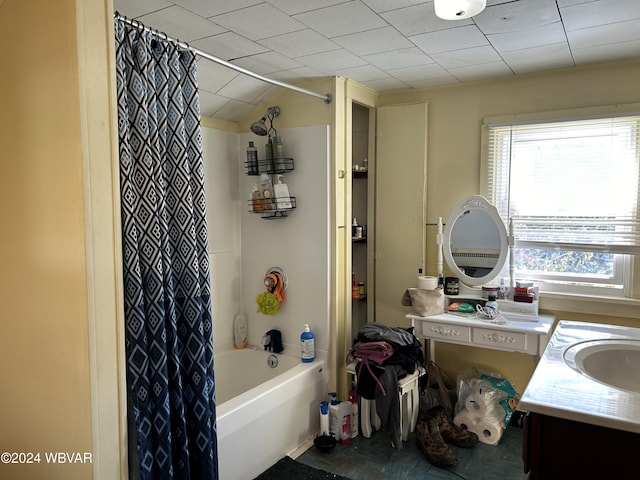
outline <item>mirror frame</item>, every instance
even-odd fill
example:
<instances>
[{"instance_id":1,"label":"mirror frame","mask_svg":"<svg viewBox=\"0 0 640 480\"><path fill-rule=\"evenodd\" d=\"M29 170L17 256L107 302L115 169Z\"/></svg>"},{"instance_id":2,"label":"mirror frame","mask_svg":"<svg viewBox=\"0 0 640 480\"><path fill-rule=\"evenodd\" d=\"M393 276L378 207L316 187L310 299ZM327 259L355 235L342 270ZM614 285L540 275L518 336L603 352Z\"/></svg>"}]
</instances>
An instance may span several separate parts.
<instances>
[{"instance_id":1,"label":"mirror frame","mask_svg":"<svg viewBox=\"0 0 640 480\"><path fill-rule=\"evenodd\" d=\"M453 273L458 277L461 282L469 286L477 286L489 283L496 278L506 263L509 247L506 227L499 214L495 206L489 203L487 199L479 195L472 195L466 197L457 205L453 209L445 225L442 246L445 259L447 264ZM466 274L458 267L453 258L451 251L451 234L457 220L466 212L472 210L477 210L482 211L489 215L498 231L501 243L499 256L496 264L490 272L484 276L480 277L472 277Z\"/></svg>"}]
</instances>

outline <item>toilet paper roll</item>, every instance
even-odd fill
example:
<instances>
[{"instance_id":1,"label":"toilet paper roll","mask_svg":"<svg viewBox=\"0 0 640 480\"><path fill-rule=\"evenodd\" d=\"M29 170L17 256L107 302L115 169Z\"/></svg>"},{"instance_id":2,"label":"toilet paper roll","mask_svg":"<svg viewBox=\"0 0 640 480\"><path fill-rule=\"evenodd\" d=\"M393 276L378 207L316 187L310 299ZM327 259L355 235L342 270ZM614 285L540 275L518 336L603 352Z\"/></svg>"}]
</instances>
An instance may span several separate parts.
<instances>
[{"instance_id":1,"label":"toilet paper roll","mask_svg":"<svg viewBox=\"0 0 640 480\"><path fill-rule=\"evenodd\" d=\"M474 433L476 433L480 442L490 445L496 445L500 440L503 434L503 429L499 422L479 422L474 425L475 430Z\"/></svg>"},{"instance_id":2,"label":"toilet paper roll","mask_svg":"<svg viewBox=\"0 0 640 480\"><path fill-rule=\"evenodd\" d=\"M464 411L462 411L456 415L455 415L453 420L455 425L461 428L465 428L475 433L475 428L478 419L468 414Z\"/></svg>"},{"instance_id":3,"label":"toilet paper roll","mask_svg":"<svg viewBox=\"0 0 640 480\"><path fill-rule=\"evenodd\" d=\"M486 395L478 393L472 393L467 396L464 403L464 409L471 415L475 417L485 417L493 413L498 405L492 399L487 399Z\"/></svg>"},{"instance_id":4,"label":"toilet paper roll","mask_svg":"<svg viewBox=\"0 0 640 480\"><path fill-rule=\"evenodd\" d=\"M417 288L421 289L432 290L436 289L438 286L438 278L430 276L418 276L417 281Z\"/></svg>"}]
</instances>

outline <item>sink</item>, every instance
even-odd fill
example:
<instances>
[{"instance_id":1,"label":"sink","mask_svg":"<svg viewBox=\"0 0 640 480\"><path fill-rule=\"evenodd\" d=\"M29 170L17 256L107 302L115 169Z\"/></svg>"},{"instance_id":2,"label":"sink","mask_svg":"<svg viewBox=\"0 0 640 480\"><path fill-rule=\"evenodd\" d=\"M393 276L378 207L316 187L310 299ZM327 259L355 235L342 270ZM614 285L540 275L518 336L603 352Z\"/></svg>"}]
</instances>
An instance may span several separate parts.
<instances>
[{"instance_id":1,"label":"sink","mask_svg":"<svg viewBox=\"0 0 640 480\"><path fill-rule=\"evenodd\" d=\"M614 388L630 392L640 393L640 339L610 339L593 340L577 343L564 350L564 360L569 366L580 373L596 381Z\"/></svg>"}]
</instances>

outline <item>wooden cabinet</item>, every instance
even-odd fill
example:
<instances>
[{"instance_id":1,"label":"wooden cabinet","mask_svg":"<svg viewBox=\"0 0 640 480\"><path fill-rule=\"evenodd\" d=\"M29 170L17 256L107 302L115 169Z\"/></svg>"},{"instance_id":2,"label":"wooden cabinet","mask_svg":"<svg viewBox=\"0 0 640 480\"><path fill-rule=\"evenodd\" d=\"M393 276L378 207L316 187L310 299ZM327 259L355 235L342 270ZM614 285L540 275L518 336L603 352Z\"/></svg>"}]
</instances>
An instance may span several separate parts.
<instances>
[{"instance_id":1,"label":"wooden cabinet","mask_svg":"<svg viewBox=\"0 0 640 480\"><path fill-rule=\"evenodd\" d=\"M603 427L549 416L537 413L530 412L525 416L523 447L524 476L530 480L567 479L625 478L632 472L637 472L638 460L637 456L640 451L640 434Z\"/></svg>"}]
</instances>

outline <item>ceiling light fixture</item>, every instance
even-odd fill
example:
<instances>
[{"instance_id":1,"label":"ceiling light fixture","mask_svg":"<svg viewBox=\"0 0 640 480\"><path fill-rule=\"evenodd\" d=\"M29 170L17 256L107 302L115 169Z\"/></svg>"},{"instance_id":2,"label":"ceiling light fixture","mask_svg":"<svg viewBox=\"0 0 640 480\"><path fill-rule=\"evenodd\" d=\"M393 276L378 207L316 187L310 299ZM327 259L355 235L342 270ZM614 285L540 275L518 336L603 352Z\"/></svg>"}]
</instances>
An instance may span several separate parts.
<instances>
[{"instance_id":1,"label":"ceiling light fixture","mask_svg":"<svg viewBox=\"0 0 640 480\"><path fill-rule=\"evenodd\" d=\"M486 0L434 0L435 13L439 17L445 20L451 20L466 19L478 14L484 10L486 6Z\"/></svg>"}]
</instances>

